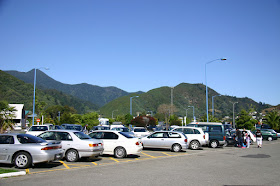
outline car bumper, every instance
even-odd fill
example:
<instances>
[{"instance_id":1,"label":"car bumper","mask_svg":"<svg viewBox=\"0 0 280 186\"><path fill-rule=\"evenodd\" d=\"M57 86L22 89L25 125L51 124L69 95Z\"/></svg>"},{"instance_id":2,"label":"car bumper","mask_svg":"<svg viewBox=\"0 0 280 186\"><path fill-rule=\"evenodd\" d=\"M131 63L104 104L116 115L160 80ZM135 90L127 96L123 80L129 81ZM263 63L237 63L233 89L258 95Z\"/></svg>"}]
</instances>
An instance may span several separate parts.
<instances>
[{"instance_id":1,"label":"car bumper","mask_svg":"<svg viewBox=\"0 0 280 186\"><path fill-rule=\"evenodd\" d=\"M100 147L101 148L87 149L82 149L78 150L79 152L79 157L85 157L98 156L102 154L104 150L103 146L102 148Z\"/></svg>"},{"instance_id":2,"label":"car bumper","mask_svg":"<svg viewBox=\"0 0 280 186\"><path fill-rule=\"evenodd\" d=\"M137 146L133 148L126 148L127 153L128 155L135 154L133 155L140 154L142 152L143 148L143 147L144 146L140 145L138 146Z\"/></svg>"},{"instance_id":3,"label":"car bumper","mask_svg":"<svg viewBox=\"0 0 280 186\"><path fill-rule=\"evenodd\" d=\"M61 159L63 158L63 150L61 149L57 150L48 150L42 153L34 155L33 153L32 155L32 159L34 164L37 163L45 162L49 162Z\"/></svg>"}]
</instances>

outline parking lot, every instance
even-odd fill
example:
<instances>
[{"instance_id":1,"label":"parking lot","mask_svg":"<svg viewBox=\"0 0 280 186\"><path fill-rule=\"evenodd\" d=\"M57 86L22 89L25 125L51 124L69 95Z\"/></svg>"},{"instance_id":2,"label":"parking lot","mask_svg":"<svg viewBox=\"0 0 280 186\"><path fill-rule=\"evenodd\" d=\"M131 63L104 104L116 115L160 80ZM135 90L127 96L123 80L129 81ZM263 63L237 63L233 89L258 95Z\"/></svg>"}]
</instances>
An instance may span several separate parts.
<instances>
[{"instance_id":1,"label":"parking lot","mask_svg":"<svg viewBox=\"0 0 280 186\"><path fill-rule=\"evenodd\" d=\"M171 157L182 156L186 156L190 155L206 153L210 151L220 151L232 149L236 149L235 147L215 148L215 149L204 147L198 150L192 150L188 149L187 151L175 152L171 152L170 150L160 149L145 149L138 155L130 155L126 158L115 158L114 156L106 155L90 158L83 158L75 162L68 162L64 159L56 162L44 163L36 164L32 167L25 170L27 174L32 174L45 173L59 171L63 171L73 169L79 169L91 167L97 167L118 164L139 161L139 162L147 160L160 159ZM14 168L12 165L0 164L0 168L4 168L8 169L10 168Z\"/></svg>"}]
</instances>

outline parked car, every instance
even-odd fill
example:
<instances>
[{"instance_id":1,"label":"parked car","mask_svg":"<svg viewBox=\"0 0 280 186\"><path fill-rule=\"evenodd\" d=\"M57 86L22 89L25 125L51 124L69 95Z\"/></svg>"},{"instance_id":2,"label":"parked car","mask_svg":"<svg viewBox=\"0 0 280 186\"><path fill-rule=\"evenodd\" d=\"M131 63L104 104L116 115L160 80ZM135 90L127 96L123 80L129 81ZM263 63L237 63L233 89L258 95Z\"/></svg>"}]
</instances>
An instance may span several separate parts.
<instances>
[{"instance_id":1,"label":"parked car","mask_svg":"<svg viewBox=\"0 0 280 186\"><path fill-rule=\"evenodd\" d=\"M83 131L83 127L81 125L75 124L62 124L61 126L65 128L66 130L70 130Z\"/></svg>"},{"instance_id":2,"label":"parked car","mask_svg":"<svg viewBox=\"0 0 280 186\"><path fill-rule=\"evenodd\" d=\"M261 128L260 130L262 134L263 139L265 139L269 141L276 140L278 139L277 135L277 131L276 133L273 129L267 129ZM256 132L257 131L252 132L255 134Z\"/></svg>"},{"instance_id":3,"label":"parked car","mask_svg":"<svg viewBox=\"0 0 280 186\"><path fill-rule=\"evenodd\" d=\"M224 128L225 127L221 124L223 123L209 122L193 122L187 125L188 126L197 127L202 128L202 129L204 132L209 134L209 146L213 148L220 146L222 147L226 142L226 136Z\"/></svg>"},{"instance_id":4,"label":"parked car","mask_svg":"<svg viewBox=\"0 0 280 186\"><path fill-rule=\"evenodd\" d=\"M187 149L189 144L188 143L187 137L182 132L170 131L157 131L159 132L155 132L145 137L141 138L143 145L144 148L156 148L171 149L171 151L178 152L182 150L186 150Z\"/></svg>"},{"instance_id":5,"label":"parked car","mask_svg":"<svg viewBox=\"0 0 280 186\"><path fill-rule=\"evenodd\" d=\"M136 127L132 128L131 132L133 132L136 137L143 137L149 135L150 133L146 128L142 127Z\"/></svg>"},{"instance_id":6,"label":"parked car","mask_svg":"<svg viewBox=\"0 0 280 186\"><path fill-rule=\"evenodd\" d=\"M226 134L226 138L224 146L223 144L224 147L229 146L236 146L237 142L235 138L235 135L231 135L230 131L229 133L228 131Z\"/></svg>"},{"instance_id":7,"label":"parked car","mask_svg":"<svg viewBox=\"0 0 280 186\"><path fill-rule=\"evenodd\" d=\"M103 151L104 149L102 140L93 139L87 135L82 132L73 130L51 130L43 133L39 135L39 137L49 142L57 141L61 141L62 148L64 151L63 157L69 162L74 162L79 160L80 158L85 157L99 156Z\"/></svg>"},{"instance_id":8,"label":"parked car","mask_svg":"<svg viewBox=\"0 0 280 186\"><path fill-rule=\"evenodd\" d=\"M29 135L37 136L42 133L48 130L51 130L53 126L54 125L35 125L31 126L27 131L26 134L31 134Z\"/></svg>"},{"instance_id":9,"label":"parked car","mask_svg":"<svg viewBox=\"0 0 280 186\"><path fill-rule=\"evenodd\" d=\"M18 168L25 169L29 167L33 164L45 162L49 162L57 160L63 158L63 151L60 143L49 143L42 139L38 137L32 135L26 134L22 134L11 133L7 134L0 134L0 163L13 164Z\"/></svg>"},{"instance_id":10,"label":"parked car","mask_svg":"<svg viewBox=\"0 0 280 186\"><path fill-rule=\"evenodd\" d=\"M189 144L189 148L193 150L196 150L200 148L201 146L208 145L209 139L209 135L208 133L204 133L202 129L201 128L193 127L186 127L182 126L184 127L177 127L172 129L172 131L176 131L183 132L187 137Z\"/></svg>"},{"instance_id":11,"label":"parked car","mask_svg":"<svg viewBox=\"0 0 280 186\"><path fill-rule=\"evenodd\" d=\"M130 135L125 132L116 131L112 130L104 131L105 130L100 130L98 131L94 131L89 134L91 138L103 140L104 145L104 149L103 154L113 155L117 158L123 158L127 156L128 155L134 154L135 155L141 153L141 152L143 148L141 140Z\"/></svg>"}]
</instances>

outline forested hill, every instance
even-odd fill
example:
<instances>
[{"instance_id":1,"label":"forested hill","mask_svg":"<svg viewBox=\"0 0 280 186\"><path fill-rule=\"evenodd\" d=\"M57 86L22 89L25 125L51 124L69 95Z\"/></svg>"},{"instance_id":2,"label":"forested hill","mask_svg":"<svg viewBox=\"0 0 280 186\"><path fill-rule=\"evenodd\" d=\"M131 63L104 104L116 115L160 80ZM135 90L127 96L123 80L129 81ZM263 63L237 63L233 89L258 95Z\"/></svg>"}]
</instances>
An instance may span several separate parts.
<instances>
[{"instance_id":1,"label":"forested hill","mask_svg":"<svg viewBox=\"0 0 280 186\"><path fill-rule=\"evenodd\" d=\"M0 101L6 101L9 103L13 103L24 104L26 110L32 110L33 100L33 84L28 84L5 72L0 70ZM46 90L36 89L36 102L44 102L47 107L54 105L60 105L64 106L67 105L76 109L79 113L83 113L96 110L98 109L98 106L89 102L81 100L73 96L67 95L59 91L50 89Z\"/></svg>"},{"instance_id":2,"label":"forested hill","mask_svg":"<svg viewBox=\"0 0 280 186\"><path fill-rule=\"evenodd\" d=\"M99 106L102 106L115 99L122 96L128 95L129 93L118 88L114 87L102 87L85 83L72 85L59 82L46 75L45 73L37 69L36 74L37 74L36 83L37 86L43 89L54 89L65 93L86 101L88 101ZM34 69L28 72L8 71L4 71L6 72L21 80L22 80L27 83L32 83L33 85L34 77Z\"/></svg>"},{"instance_id":3,"label":"forested hill","mask_svg":"<svg viewBox=\"0 0 280 186\"><path fill-rule=\"evenodd\" d=\"M189 106L194 106L195 114L196 118L201 117L206 114L206 108L205 104L206 100L205 95L205 85L201 84L194 84L182 83L174 87L173 94L173 102L177 110L175 113L180 116L185 116L187 108L189 117L193 116L193 109L188 109L188 105ZM145 93L138 95L139 97L133 99L132 105L133 107L133 115L136 115L136 112L141 112L150 113L151 111L156 114L158 107L162 104L170 104L171 100L171 87L161 87L149 91ZM244 98L240 98L224 95L214 98L214 104L215 116L220 117L228 116L232 116L233 106L234 101L239 103L235 105L235 111L236 113L244 109L248 111L252 108L256 110L256 111L260 111L266 108L270 107L270 105L258 103L251 99L246 97ZM130 109L130 96L135 96L138 94L131 94L131 95L122 97L115 100L109 103L101 108L101 113L108 117L110 116L115 109L115 114L124 114L129 113ZM209 115L212 111L212 96L219 95L219 93L208 87L209 95Z\"/></svg>"}]
</instances>

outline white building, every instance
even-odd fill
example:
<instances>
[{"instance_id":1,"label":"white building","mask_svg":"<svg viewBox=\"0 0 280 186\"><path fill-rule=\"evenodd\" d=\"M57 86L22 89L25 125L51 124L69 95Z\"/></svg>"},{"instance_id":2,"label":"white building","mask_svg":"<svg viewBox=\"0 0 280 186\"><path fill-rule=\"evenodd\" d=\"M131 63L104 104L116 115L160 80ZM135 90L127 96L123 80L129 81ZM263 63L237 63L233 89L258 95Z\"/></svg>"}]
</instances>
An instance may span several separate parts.
<instances>
[{"instance_id":1,"label":"white building","mask_svg":"<svg viewBox=\"0 0 280 186\"><path fill-rule=\"evenodd\" d=\"M14 119L13 117L14 125L14 130L21 130L22 128L26 128L26 122L25 111L24 104L9 104L9 107L13 107L15 111L13 111Z\"/></svg>"}]
</instances>

